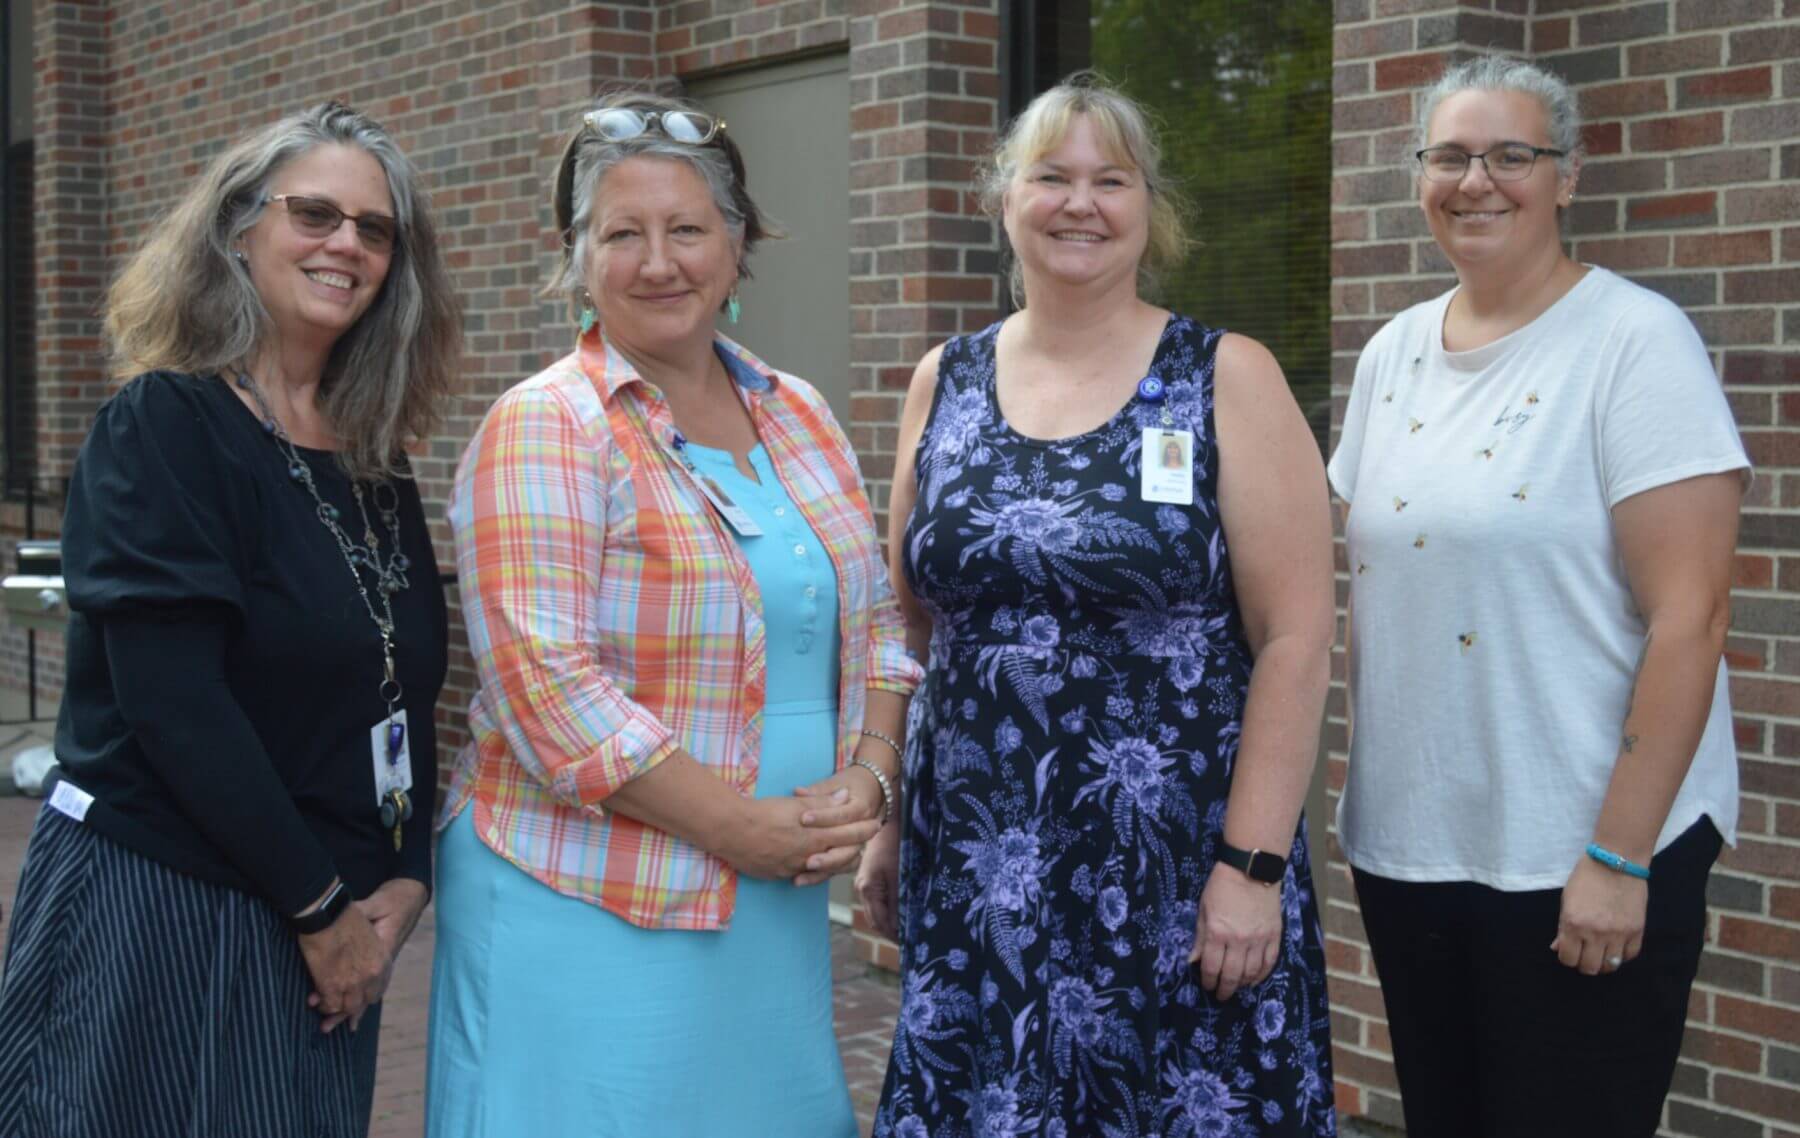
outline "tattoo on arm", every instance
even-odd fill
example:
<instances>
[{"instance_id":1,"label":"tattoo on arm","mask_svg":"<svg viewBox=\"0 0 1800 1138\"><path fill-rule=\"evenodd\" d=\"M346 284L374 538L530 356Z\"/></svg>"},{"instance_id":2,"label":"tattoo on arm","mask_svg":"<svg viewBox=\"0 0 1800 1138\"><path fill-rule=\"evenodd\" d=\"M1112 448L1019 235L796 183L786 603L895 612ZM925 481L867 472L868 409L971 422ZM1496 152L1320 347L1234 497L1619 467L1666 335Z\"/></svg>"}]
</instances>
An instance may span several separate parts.
<instances>
[{"instance_id":1,"label":"tattoo on arm","mask_svg":"<svg viewBox=\"0 0 1800 1138\"><path fill-rule=\"evenodd\" d=\"M1651 634L1647 633L1633 675L1631 697L1628 707L1626 721L1628 724L1634 712L1638 687L1651 643ZM1628 754L1633 753L1640 736L1627 732L1622 732L1621 745L1622 752Z\"/></svg>"}]
</instances>

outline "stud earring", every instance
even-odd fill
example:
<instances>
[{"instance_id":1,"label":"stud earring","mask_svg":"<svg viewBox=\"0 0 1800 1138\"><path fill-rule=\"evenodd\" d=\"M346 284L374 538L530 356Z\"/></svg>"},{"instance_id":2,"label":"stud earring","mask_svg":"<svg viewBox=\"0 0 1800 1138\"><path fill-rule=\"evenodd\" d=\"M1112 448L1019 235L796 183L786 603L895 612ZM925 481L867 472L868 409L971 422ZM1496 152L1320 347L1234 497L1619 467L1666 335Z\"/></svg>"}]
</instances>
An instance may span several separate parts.
<instances>
[{"instance_id":1,"label":"stud earring","mask_svg":"<svg viewBox=\"0 0 1800 1138\"><path fill-rule=\"evenodd\" d=\"M234 249L231 254L237 262L241 265L247 266L248 263L247 256L241 249Z\"/></svg>"}]
</instances>

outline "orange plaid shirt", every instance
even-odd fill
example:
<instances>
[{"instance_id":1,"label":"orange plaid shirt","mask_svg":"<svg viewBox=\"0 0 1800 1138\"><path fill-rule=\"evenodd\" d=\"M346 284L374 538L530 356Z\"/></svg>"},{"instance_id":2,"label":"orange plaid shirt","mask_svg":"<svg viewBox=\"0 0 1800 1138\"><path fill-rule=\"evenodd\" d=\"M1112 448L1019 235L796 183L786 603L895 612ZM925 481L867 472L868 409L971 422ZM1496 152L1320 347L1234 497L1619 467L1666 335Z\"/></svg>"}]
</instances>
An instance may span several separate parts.
<instances>
[{"instance_id":1,"label":"orange plaid shirt","mask_svg":"<svg viewBox=\"0 0 1800 1138\"><path fill-rule=\"evenodd\" d=\"M766 669L761 599L747 560L673 449L674 427L666 401L596 330L581 339L576 352L502 395L472 439L456 477L450 510L463 610L480 683L470 709L472 740L459 755L439 828L473 801L475 830L491 848L557 892L594 903L644 928L723 929L732 914L737 874L729 865L696 846L604 808L606 796L682 748L747 797L758 775ZM851 447L820 395L809 384L771 369L722 336L719 345L777 475L830 556L837 579L841 644L837 765L841 768L853 752L870 687L909 695L923 673L905 651L901 622L877 543L872 512Z\"/></svg>"}]
</instances>

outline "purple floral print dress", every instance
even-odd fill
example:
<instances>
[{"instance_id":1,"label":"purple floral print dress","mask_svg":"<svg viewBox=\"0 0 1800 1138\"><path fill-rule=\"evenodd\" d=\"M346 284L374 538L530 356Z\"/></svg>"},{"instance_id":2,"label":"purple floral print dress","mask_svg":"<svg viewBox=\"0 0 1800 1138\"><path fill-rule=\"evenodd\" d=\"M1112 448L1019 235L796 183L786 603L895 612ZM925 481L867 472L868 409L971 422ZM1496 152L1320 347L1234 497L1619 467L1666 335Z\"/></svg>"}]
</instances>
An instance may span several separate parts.
<instances>
[{"instance_id":1,"label":"purple floral print dress","mask_svg":"<svg viewBox=\"0 0 1800 1138\"><path fill-rule=\"evenodd\" d=\"M1285 939L1271 977L1221 1003L1205 993L1188 961L1202 889L1217 856L1251 666L1218 512L1212 376L1219 333L1172 316L1158 345L1151 372L1167 386L1160 405L1135 399L1095 431L1050 443L1018 435L1003 421L995 397L995 326L945 346L932 411L917 452L918 495L902 554L911 587L934 620L928 675L912 702L906 770L909 803L902 845L902 1004L875 1132L876 1138L1225 1138L1335 1134L1324 960L1303 831L1297 831L1281 891ZM1149 504L1139 496L1142 428L1163 422L1162 411L1194 435L1194 505Z\"/></svg>"}]
</instances>

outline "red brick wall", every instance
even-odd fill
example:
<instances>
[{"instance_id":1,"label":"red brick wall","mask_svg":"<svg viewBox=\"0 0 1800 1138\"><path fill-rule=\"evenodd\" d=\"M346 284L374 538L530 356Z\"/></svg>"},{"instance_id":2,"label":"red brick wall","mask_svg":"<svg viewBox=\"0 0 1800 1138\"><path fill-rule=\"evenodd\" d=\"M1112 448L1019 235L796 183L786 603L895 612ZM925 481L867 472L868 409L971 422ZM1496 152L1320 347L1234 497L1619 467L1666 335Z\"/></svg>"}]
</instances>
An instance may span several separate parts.
<instances>
[{"instance_id":1,"label":"red brick wall","mask_svg":"<svg viewBox=\"0 0 1800 1138\"><path fill-rule=\"evenodd\" d=\"M1529 55L1579 86L1589 154L1570 221L1574 254L1658 290L1685 307L1711 350L1759 475L1744 509L1729 652L1744 794L1740 847L1726 853L1712 879L1707 943L1665 1125L1669 1134L1767 1138L1800 1134L1800 426L1800 150L1800 4L1792 0L1680 0L1645 3L1538 0L1459 5L1442 0L1338 0L1334 142L1334 389L1341 407L1357 353L1373 331L1400 309L1449 287L1448 267L1426 232L1401 161L1410 137L1414 91L1460 51L1490 48ZM1341 854L1331 863L1327 927L1341 1106L1348 1112L1398 1124L1399 1110L1378 990ZM1342 786L1346 737L1341 690L1332 703L1330 783Z\"/></svg>"}]
</instances>

